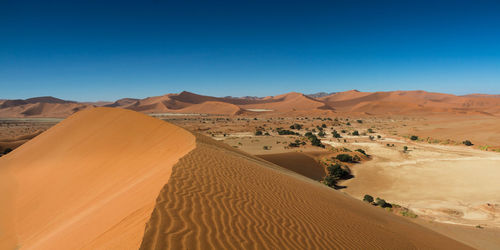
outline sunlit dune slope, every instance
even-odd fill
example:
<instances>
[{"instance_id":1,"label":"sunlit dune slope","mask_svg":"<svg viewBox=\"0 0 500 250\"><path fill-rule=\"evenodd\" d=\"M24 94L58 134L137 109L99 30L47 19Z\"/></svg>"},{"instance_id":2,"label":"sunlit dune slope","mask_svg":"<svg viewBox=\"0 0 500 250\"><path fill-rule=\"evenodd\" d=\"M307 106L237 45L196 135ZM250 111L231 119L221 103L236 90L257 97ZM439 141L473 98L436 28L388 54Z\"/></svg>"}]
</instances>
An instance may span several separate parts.
<instances>
[{"instance_id":1,"label":"sunlit dune slope","mask_svg":"<svg viewBox=\"0 0 500 250\"><path fill-rule=\"evenodd\" d=\"M184 155L195 147L195 137L183 129L139 113L123 109L97 108L78 112L72 116L0 159L0 249L78 249L82 248L95 249L137 249L141 243L145 225L150 216L159 192L169 179L173 165Z\"/></svg>"},{"instance_id":2,"label":"sunlit dune slope","mask_svg":"<svg viewBox=\"0 0 500 250\"><path fill-rule=\"evenodd\" d=\"M422 248L463 249L468 247L413 223L406 219L392 214L354 199L319 183L242 152L203 136L197 136L197 146L174 166L171 177L160 193L153 213L147 225L140 249L334 249L338 248L359 249L399 249Z\"/></svg>"}]
</instances>

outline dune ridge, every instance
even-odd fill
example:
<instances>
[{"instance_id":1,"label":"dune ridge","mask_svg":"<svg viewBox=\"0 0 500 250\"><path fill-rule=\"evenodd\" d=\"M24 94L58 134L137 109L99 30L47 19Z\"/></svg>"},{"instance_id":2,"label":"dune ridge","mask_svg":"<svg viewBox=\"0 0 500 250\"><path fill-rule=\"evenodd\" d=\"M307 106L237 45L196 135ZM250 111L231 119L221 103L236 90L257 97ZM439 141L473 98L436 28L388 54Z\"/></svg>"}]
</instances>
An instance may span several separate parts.
<instances>
[{"instance_id":1,"label":"dune ridge","mask_svg":"<svg viewBox=\"0 0 500 250\"><path fill-rule=\"evenodd\" d=\"M96 108L78 112L0 159L0 231L0 249L73 249L77 248L90 249L133 249L139 247L146 223L153 209L158 192L169 179L172 167L177 160L195 147L195 140L192 134L183 129L142 114L124 109Z\"/></svg>"},{"instance_id":2,"label":"dune ridge","mask_svg":"<svg viewBox=\"0 0 500 250\"><path fill-rule=\"evenodd\" d=\"M265 161L229 147L204 136L196 135L197 146L174 166L171 177L158 196L154 210L147 224L140 249L331 249L342 248L371 249L375 248L394 249L422 248L459 249L467 249L468 247L404 219L363 203L321 184Z\"/></svg>"}]
</instances>

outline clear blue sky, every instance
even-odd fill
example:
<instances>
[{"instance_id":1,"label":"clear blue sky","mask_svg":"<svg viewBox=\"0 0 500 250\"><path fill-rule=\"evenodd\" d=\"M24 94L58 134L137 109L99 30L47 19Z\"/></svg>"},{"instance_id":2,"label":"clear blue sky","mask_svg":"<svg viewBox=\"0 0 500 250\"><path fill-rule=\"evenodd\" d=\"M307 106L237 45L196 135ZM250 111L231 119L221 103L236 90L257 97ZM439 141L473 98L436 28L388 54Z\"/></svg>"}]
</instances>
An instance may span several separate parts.
<instances>
[{"instance_id":1,"label":"clear blue sky","mask_svg":"<svg viewBox=\"0 0 500 250\"><path fill-rule=\"evenodd\" d=\"M293 91L308 93L323 91L329 92L356 89L363 91L412 90L418 89L458 94L477 93L500 94L500 3L496 1L292 1L132 1L20 1L0 0L0 98L23 98L47 95L74 100L112 100L123 97L143 97L187 90L202 94L218 96L272 95Z\"/></svg>"}]
</instances>

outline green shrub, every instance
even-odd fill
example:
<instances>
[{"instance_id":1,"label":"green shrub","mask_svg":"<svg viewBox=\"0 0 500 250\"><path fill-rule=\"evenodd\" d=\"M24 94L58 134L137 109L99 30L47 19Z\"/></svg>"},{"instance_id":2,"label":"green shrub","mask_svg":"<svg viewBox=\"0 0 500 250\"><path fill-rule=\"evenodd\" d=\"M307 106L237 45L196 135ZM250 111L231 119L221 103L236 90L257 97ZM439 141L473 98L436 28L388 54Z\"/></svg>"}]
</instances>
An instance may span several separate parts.
<instances>
[{"instance_id":1,"label":"green shrub","mask_svg":"<svg viewBox=\"0 0 500 250\"><path fill-rule=\"evenodd\" d=\"M333 176L334 178L338 180L343 179L347 179L351 176L349 171L343 168L342 167L340 164L333 164L335 165L331 165L327 168L329 176Z\"/></svg>"},{"instance_id":2,"label":"green shrub","mask_svg":"<svg viewBox=\"0 0 500 250\"><path fill-rule=\"evenodd\" d=\"M467 146L472 146L473 145L471 141L469 140L465 140L464 142L463 140L463 144Z\"/></svg>"},{"instance_id":3,"label":"green shrub","mask_svg":"<svg viewBox=\"0 0 500 250\"><path fill-rule=\"evenodd\" d=\"M363 201L370 203L372 203L374 200L372 196L367 194L366 194L363 199Z\"/></svg>"},{"instance_id":4,"label":"green shrub","mask_svg":"<svg viewBox=\"0 0 500 250\"><path fill-rule=\"evenodd\" d=\"M418 140L418 136L413 135L409 138L414 141Z\"/></svg>"},{"instance_id":5,"label":"green shrub","mask_svg":"<svg viewBox=\"0 0 500 250\"><path fill-rule=\"evenodd\" d=\"M353 161L353 157L351 155L345 154L340 154L336 156L336 159L342 162L351 162Z\"/></svg>"},{"instance_id":6,"label":"green shrub","mask_svg":"<svg viewBox=\"0 0 500 250\"><path fill-rule=\"evenodd\" d=\"M337 184L337 180L332 176L326 176L325 178L324 176L323 183L326 184L328 186L333 187Z\"/></svg>"},{"instance_id":7,"label":"green shrub","mask_svg":"<svg viewBox=\"0 0 500 250\"><path fill-rule=\"evenodd\" d=\"M299 134L293 131L287 130L281 128L277 128L276 131L277 131L279 135L299 135Z\"/></svg>"},{"instance_id":8,"label":"green shrub","mask_svg":"<svg viewBox=\"0 0 500 250\"><path fill-rule=\"evenodd\" d=\"M378 197L377 196L375 203L377 205L383 208L387 207L391 207L393 206L389 203L388 203L384 200Z\"/></svg>"},{"instance_id":9,"label":"green shrub","mask_svg":"<svg viewBox=\"0 0 500 250\"><path fill-rule=\"evenodd\" d=\"M402 215L406 217L413 218L417 218L418 216L418 215L414 213L410 210L405 208L405 210L404 208L401 212L401 216Z\"/></svg>"},{"instance_id":10,"label":"green shrub","mask_svg":"<svg viewBox=\"0 0 500 250\"><path fill-rule=\"evenodd\" d=\"M264 134L263 133L261 130L257 130L255 133L256 136L260 136Z\"/></svg>"},{"instance_id":11,"label":"green shrub","mask_svg":"<svg viewBox=\"0 0 500 250\"><path fill-rule=\"evenodd\" d=\"M353 133L352 131L352 135L355 136L359 136L359 133L356 129Z\"/></svg>"},{"instance_id":12,"label":"green shrub","mask_svg":"<svg viewBox=\"0 0 500 250\"><path fill-rule=\"evenodd\" d=\"M359 152L366 156L368 156L364 150L362 149L356 149L355 151Z\"/></svg>"},{"instance_id":13,"label":"green shrub","mask_svg":"<svg viewBox=\"0 0 500 250\"><path fill-rule=\"evenodd\" d=\"M324 131L320 131L318 134L318 136L323 137L325 137L326 133Z\"/></svg>"},{"instance_id":14,"label":"green shrub","mask_svg":"<svg viewBox=\"0 0 500 250\"><path fill-rule=\"evenodd\" d=\"M332 134L334 138L342 138L340 134L335 130L333 130Z\"/></svg>"}]
</instances>

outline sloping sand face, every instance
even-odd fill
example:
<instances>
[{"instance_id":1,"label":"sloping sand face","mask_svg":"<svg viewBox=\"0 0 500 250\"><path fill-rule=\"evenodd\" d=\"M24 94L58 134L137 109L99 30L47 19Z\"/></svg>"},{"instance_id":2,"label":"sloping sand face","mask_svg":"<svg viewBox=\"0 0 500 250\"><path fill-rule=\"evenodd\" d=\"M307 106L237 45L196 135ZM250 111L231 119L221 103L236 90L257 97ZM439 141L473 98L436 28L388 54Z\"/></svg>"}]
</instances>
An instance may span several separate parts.
<instances>
[{"instance_id":1,"label":"sloping sand face","mask_svg":"<svg viewBox=\"0 0 500 250\"><path fill-rule=\"evenodd\" d=\"M142 239L145 225L150 216L159 192L169 179L173 165L183 156L195 147L195 137L183 129L136 112L120 109L96 108L79 112L0 159L0 249L74 249L78 248L101 249L137 249Z\"/></svg>"},{"instance_id":2,"label":"sloping sand face","mask_svg":"<svg viewBox=\"0 0 500 250\"><path fill-rule=\"evenodd\" d=\"M412 249L417 248L464 249L468 247L397 216L354 199L312 180L242 152L203 136L197 136L197 147L175 165L170 180L163 188L159 196L153 213L147 225L142 244L140 249L337 249L341 248L354 249Z\"/></svg>"}]
</instances>

